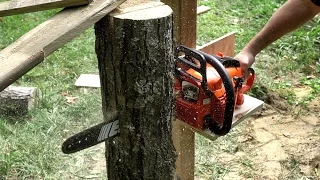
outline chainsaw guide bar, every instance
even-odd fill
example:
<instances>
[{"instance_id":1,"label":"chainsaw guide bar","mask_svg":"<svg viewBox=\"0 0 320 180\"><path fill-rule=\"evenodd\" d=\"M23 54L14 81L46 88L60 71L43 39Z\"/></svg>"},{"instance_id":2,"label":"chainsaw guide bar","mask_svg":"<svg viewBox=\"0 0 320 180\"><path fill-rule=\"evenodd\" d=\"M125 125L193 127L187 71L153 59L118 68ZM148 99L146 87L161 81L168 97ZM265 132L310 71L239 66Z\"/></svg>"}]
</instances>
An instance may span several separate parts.
<instances>
[{"instance_id":1,"label":"chainsaw guide bar","mask_svg":"<svg viewBox=\"0 0 320 180\"><path fill-rule=\"evenodd\" d=\"M116 120L112 122L104 122L85 130L77 134L76 134L69 138L63 143L62 148L63 153L68 154L74 153L98 144L107 140L108 138L113 137L119 134L120 133L119 124L119 120Z\"/></svg>"}]
</instances>

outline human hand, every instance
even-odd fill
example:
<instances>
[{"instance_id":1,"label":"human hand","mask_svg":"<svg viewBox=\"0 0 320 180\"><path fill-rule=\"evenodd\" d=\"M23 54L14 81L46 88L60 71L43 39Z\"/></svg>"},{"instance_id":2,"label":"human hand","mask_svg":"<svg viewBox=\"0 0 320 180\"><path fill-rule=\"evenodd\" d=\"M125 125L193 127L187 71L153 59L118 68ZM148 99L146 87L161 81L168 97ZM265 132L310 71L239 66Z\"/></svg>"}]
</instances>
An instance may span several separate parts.
<instances>
[{"instance_id":1,"label":"human hand","mask_svg":"<svg viewBox=\"0 0 320 180\"><path fill-rule=\"evenodd\" d=\"M241 51L240 53L235 56L235 60L236 58L240 63L241 69L243 76L244 79L247 79L249 75L248 69L250 68L255 61L255 57L252 53L245 51Z\"/></svg>"}]
</instances>

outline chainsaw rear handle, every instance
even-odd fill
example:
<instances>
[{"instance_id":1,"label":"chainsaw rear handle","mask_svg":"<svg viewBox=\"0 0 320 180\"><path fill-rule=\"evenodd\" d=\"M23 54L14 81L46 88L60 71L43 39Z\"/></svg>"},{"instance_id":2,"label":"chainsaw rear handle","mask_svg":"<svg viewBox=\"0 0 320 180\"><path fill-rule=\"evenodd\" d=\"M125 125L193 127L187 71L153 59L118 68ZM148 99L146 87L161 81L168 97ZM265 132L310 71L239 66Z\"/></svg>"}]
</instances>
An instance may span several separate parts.
<instances>
[{"instance_id":1,"label":"chainsaw rear handle","mask_svg":"<svg viewBox=\"0 0 320 180\"><path fill-rule=\"evenodd\" d=\"M221 128L217 126L212 129L214 133L221 136L225 135L231 130L235 103L235 93L232 81L223 64L216 58L206 53L199 51L195 50L204 56L206 60L206 62L213 66L215 69L219 74L222 79L225 88L226 94L226 104L224 114L224 122Z\"/></svg>"},{"instance_id":2,"label":"chainsaw rear handle","mask_svg":"<svg viewBox=\"0 0 320 180\"><path fill-rule=\"evenodd\" d=\"M250 90L254 83L255 77L255 72L253 68L248 68L249 76L246 80L242 77L240 77L244 80L242 81L246 81L246 83L241 85L243 86L240 89L240 93L244 94ZM234 67L241 67L240 62L238 60L231 57L224 56L226 57L221 58L220 63L221 61L225 68Z\"/></svg>"},{"instance_id":3,"label":"chainsaw rear handle","mask_svg":"<svg viewBox=\"0 0 320 180\"><path fill-rule=\"evenodd\" d=\"M243 86L240 89L240 93L244 94L250 90L254 83L255 77L255 72L253 68L249 68L248 71L250 75L249 76L246 80L241 77L244 80L242 81L246 81L246 83L241 85ZM212 56L218 59L223 65L225 68L234 67L241 67L240 62L238 60L231 57L225 56L221 58L221 57L213 55L209 55ZM204 54L204 52L201 53Z\"/></svg>"},{"instance_id":4,"label":"chainsaw rear handle","mask_svg":"<svg viewBox=\"0 0 320 180\"><path fill-rule=\"evenodd\" d=\"M193 69L201 74L202 78L202 80L200 80L196 78L189 74L185 71L176 67L175 68L178 72L183 74L193 79L195 79L202 84L201 85L201 86L206 94L207 95L210 97L212 96L212 92L208 89L207 81L206 68L206 60L204 56L196 50L188 48L184 46L181 45L176 48L175 55L175 57L176 61L175 66L177 62L181 63ZM200 62L200 67L196 64L185 58L187 56L192 57ZM185 57L179 55L181 52L185 54Z\"/></svg>"}]
</instances>

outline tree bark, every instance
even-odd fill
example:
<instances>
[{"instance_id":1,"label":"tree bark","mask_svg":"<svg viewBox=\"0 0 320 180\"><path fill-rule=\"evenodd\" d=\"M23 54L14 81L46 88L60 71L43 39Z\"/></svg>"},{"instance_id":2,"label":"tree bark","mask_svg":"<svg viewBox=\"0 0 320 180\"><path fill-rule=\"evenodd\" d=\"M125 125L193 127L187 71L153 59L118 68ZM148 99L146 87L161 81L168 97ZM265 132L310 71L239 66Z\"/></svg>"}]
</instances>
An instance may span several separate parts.
<instances>
[{"instance_id":1,"label":"tree bark","mask_svg":"<svg viewBox=\"0 0 320 180\"><path fill-rule=\"evenodd\" d=\"M127 10L122 13L112 14L102 19L95 25L96 41L96 51L99 63L104 116L107 117L109 112L118 111L120 123L120 135L111 141L106 142L106 152L108 179L113 180L140 179L159 179L163 180L174 179L175 175L175 166L176 156L172 140L173 93L172 86L172 76L174 68L173 55L173 41L172 10L167 6L158 4L154 7L147 5L141 8L132 8L134 11Z\"/></svg>"}]
</instances>

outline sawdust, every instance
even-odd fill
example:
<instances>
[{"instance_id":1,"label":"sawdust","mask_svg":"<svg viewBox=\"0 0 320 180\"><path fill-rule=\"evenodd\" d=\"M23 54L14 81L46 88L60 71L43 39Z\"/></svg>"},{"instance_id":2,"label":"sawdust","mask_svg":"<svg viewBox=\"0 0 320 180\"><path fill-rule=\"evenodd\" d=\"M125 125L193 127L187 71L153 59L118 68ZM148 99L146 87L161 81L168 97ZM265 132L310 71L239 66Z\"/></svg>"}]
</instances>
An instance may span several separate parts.
<instances>
[{"instance_id":1,"label":"sawdust","mask_svg":"<svg viewBox=\"0 0 320 180\"><path fill-rule=\"evenodd\" d=\"M249 167L239 163L227 167L233 170L226 174L223 179L279 179L300 179L304 177L310 179L320 179L320 119L319 98L311 102L308 106L309 112L293 112L294 108L289 111L283 111L279 112L279 104L286 104L285 100L279 98L271 102L275 103L264 108L261 112L257 114L250 120L244 123L241 128L245 129L242 135L238 137L238 141L242 148L241 152L245 154L244 156L253 164ZM227 155L219 155L221 162L230 161L230 158L223 158ZM233 160L240 158L235 153ZM272 97L278 97L276 94Z\"/></svg>"}]
</instances>

